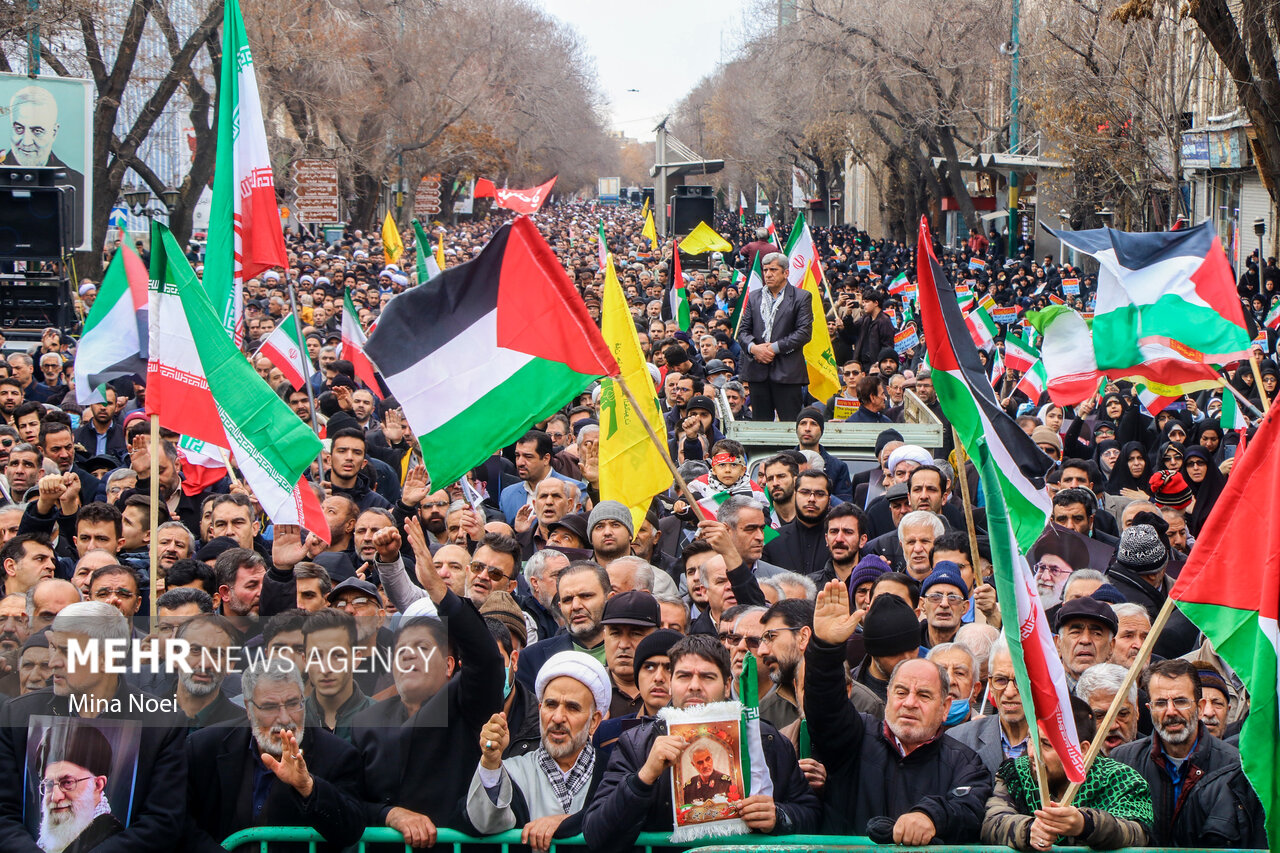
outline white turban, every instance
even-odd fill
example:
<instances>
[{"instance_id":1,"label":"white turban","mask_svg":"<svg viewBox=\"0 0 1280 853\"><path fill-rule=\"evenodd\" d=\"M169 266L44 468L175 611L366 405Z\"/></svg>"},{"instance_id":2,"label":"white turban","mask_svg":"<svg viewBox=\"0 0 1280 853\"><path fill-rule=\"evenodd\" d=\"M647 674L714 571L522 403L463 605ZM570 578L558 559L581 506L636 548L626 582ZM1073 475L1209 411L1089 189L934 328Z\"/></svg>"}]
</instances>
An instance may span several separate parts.
<instances>
[{"instance_id":1,"label":"white turban","mask_svg":"<svg viewBox=\"0 0 1280 853\"><path fill-rule=\"evenodd\" d=\"M611 702L611 684L606 670L595 658L583 652L571 651L563 651L552 656L540 668L535 680L535 691L538 702L542 701L546 685L554 679L563 676L568 676L584 684L593 694L596 710L603 714L607 713Z\"/></svg>"},{"instance_id":2,"label":"white turban","mask_svg":"<svg viewBox=\"0 0 1280 853\"><path fill-rule=\"evenodd\" d=\"M919 466L933 465L933 456L923 448L915 445L903 445L894 450L889 456L888 465L888 472L893 473L901 462L906 461L916 462Z\"/></svg>"}]
</instances>

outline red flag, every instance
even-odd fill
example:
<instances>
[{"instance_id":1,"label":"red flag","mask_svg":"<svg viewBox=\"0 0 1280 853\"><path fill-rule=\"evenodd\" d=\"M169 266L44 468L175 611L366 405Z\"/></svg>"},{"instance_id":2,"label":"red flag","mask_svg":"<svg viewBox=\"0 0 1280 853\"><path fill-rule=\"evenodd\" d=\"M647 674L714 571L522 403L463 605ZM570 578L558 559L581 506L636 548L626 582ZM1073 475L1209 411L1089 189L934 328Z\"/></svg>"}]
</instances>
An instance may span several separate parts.
<instances>
[{"instance_id":1,"label":"red flag","mask_svg":"<svg viewBox=\"0 0 1280 853\"><path fill-rule=\"evenodd\" d=\"M537 212L548 196L558 176L554 176L549 181L531 189L499 189L495 190L496 206L512 210L520 214L532 214Z\"/></svg>"},{"instance_id":2,"label":"red flag","mask_svg":"<svg viewBox=\"0 0 1280 853\"><path fill-rule=\"evenodd\" d=\"M473 198L496 197L496 187L492 180L483 178L477 178L473 194Z\"/></svg>"}]
</instances>

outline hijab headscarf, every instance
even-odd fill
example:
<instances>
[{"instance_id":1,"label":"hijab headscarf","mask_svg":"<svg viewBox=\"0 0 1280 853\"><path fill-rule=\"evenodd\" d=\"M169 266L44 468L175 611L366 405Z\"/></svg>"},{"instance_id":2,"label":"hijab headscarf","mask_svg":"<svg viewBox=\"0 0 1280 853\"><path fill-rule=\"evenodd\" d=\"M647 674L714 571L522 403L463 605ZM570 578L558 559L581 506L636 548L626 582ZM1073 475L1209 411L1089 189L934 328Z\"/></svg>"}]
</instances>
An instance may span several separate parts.
<instances>
[{"instance_id":1,"label":"hijab headscarf","mask_svg":"<svg viewBox=\"0 0 1280 853\"><path fill-rule=\"evenodd\" d=\"M1199 444L1188 447L1184 456L1183 467L1184 477L1195 495L1195 504L1187 526L1193 536L1198 536L1209 515L1226 485L1226 478L1221 472L1206 449ZM1186 476L1186 465L1193 458L1203 460L1207 466L1205 477L1200 483L1196 483Z\"/></svg>"},{"instance_id":2,"label":"hijab headscarf","mask_svg":"<svg viewBox=\"0 0 1280 853\"><path fill-rule=\"evenodd\" d=\"M1195 445L1202 445L1202 438L1207 433L1213 432L1218 437L1218 446L1211 454L1211 461L1215 466L1221 463L1224 458L1223 448L1225 440L1225 434L1218 418L1207 418L1198 424L1194 434ZM1207 453L1207 448L1203 448Z\"/></svg>"},{"instance_id":3,"label":"hijab headscarf","mask_svg":"<svg viewBox=\"0 0 1280 853\"><path fill-rule=\"evenodd\" d=\"M1094 461L1099 467L1104 477L1110 477L1113 467L1103 461L1103 454L1110 449L1121 450L1121 444L1116 439L1106 439L1099 442L1095 449ZM1119 459L1123 462L1123 453Z\"/></svg>"},{"instance_id":4,"label":"hijab headscarf","mask_svg":"<svg viewBox=\"0 0 1280 853\"><path fill-rule=\"evenodd\" d=\"M1185 465L1186 447L1181 441L1167 440L1160 445L1155 461L1156 470L1166 470L1165 457L1170 450L1174 451L1182 457Z\"/></svg>"},{"instance_id":5,"label":"hijab headscarf","mask_svg":"<svg viewBox=\"0 0 1280 853\"><path fill-rule=\"evenodd\" d=\"M1134 489L1150 495L1149 476L1152 472L1152 467L1146 453L1146 446L1141 441L1129 441L1122 446L1120 458L1112 469L1111 474L1104 489L1107 493L1119 495L1123 489ZM1135 451L1141 454L1144 464L1144 469L1141 475L1136 477L1130 473L1128 462L1130 455Z\"/></svg>"}]
</instances>

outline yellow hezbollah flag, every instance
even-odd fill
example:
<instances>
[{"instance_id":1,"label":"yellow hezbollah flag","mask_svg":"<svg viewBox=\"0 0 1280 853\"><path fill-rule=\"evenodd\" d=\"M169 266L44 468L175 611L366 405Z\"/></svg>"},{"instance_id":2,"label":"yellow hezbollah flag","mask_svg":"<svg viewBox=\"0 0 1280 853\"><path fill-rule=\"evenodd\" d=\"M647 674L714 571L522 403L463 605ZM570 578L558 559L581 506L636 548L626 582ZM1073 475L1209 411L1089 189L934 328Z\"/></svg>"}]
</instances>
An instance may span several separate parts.
<instances>
[{"instance_id":1,"label":"yellow hezbollah flag","mask_svg":"<svg viewBox=\"0 0 1280 853\"><path fill-rule=\"evenodd\" d=\"M617 500L630 508L636 531L640 529L653 496L667 489L673 480L661 453L648 436L641 418L645 418L663 443L667 441L665 424L659 410L654 384L643 356L632 317L609 254L605 267L605 281L602 300L602 334L618 363L622 376L640 404L641 411L634 409L614 379L603 378L600 399L599 485L601 500Z\"/></svg>"},{"instance_id":2,"label":"yellow hezbollah flag","mask_svg":"<svg viewBox=\"0 0 1280 853\"><path fill-rule=\"evenodd\" d=\"M839 391L842 386L839 375L819 287L810 268L804 277L802 288L810 294L813 311L813 332L809 343L803 348L809 380L809 393L818 400L825 400Z\"/></svg>"},{"instance_id":3,"label":"yellow hezbollah flag","mask_svg":"<svg viewBox=\"0 0 1280 853\"><path fill-rule=\"evenodd\" d=\"M700 222L697 226L680 244L680 249L687 254L696 255L711 251L731 251L733 246L704 222Z\"/></svg>"},{"instance_id":4,"label":"yellow hezbollah flag","mask_svg":"<svg viewBox=\"0 0 1280 853\"><path fill-rule=\"evenodd\" d=\"M646 212L641 235L650 241L650 249L656 251L658 246L656 229L651 212Z\"/></svg>"},{"instance_id":5,"label":"yellow hezbollah flag","mask_svg":"<svg viewBox=\"0 0 1280 853\"><path fill-rule=\"evenodd\" d=\"M443 234L440 234L435 253L437 266L440 270L444 270L446 266L445 253L443 247Z\"/></svg>"},{"instance_id":6,"label":"yellow hezbollah flag","mask_svg":"<svg viewBox=\"0 0 1280 853\"><path fill-rule=\"evenodd\" d=\"M388 211L383 223L381 233L385 262L389 264L398 262L404 250L398 229L392 215Z\"/></svg>"},{"instance_id":7,"label":"yellow hezbollah flag","mask_svg":"<svg viewBox=\"0 0 1280 853\"><path fill-rule=\"evenodd\" d=\"M642 208L642 217L646 217L650 215L650 209L649 211L650 203L649 199L646 195Z\"/></svg>"}]
</instances>

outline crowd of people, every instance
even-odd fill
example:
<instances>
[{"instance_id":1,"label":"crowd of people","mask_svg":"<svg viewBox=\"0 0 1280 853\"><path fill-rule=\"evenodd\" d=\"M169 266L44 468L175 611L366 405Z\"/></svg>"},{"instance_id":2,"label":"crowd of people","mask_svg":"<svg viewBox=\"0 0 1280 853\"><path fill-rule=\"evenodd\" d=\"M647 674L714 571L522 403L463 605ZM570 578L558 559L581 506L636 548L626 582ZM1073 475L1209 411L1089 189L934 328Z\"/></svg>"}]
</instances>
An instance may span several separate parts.
<instances>
[{"instance_id":1,"label":"crowd of people","mask_svg":"<svg viewBox=\"0 0 1280 853\"><path fill-rule=\"evenodd\" d=\"M682 259L691 311L687 329L671 314L671 241L649 246L638 210L562 202L535 217L597 322L604 282L595 235L602 223L649 364L676 464L701 497L716 497L714 518L701 517L675 490L656 496L641 525L619 502L599 499L600 397L590 388L455 484L432 482L396 400L362 384L340 349L344 293L367 329L390 298L417 283L413 251L388 264L379 237L354 230L330 245L305 233L288 235L290 266L245 284L245 354L296 415L323 435L324 451L310 475L329 524L329 541L292 525L273 525L235 472L208 483L168 433L156 458L149 449L144 377L112 382L100 403L76 405L73 338L54 328L0 366L0 694L0 847L7 851L220 849L222 839L250 826L309 826L339 851L371 827L393 827L414 847L433 845L442 827L482 836L516 828L534 850L580 833L591 851L628 850L641 833L672 830L674 802L709 802L733 793L725 768L669 732L660 712L742 698L743 669L756 673L762 748L773 792L734 798L736 815L754 834L858 836L907 845L1266 847L1262 808L1243 774L1236 742L1250 702L1241 682L1187 618L1175 612L1107 731L1099 729L1229 476L1241 436L1218 421L1219 395L1193 395L1151 416L1127 382L1066 410L1020 391L1011 370L996 384L1000 401L1055 463L1047 481L1053 520L1029 554L1066 675L1079 740L1104 744L1075 800L1062 802L1068 775L1047 734L1025 715L1000 621L976 471L954 454L949 428L939 448L905 444L899 431L909 390L944 421L921 343L899 352L893 342L906 307L887 287L902 272L914 279L914 249L844 226L812 229L830 292L821 318L786 285L787 258L766 229L719 220L735 251ZM1022 314L1057 297L1089 311L1094 278L974 232L963 246L936 248L947 274ZM310 388L294 388L258 346L289 313L292 282L305 346L318 371ZM794 423L794 442L753 466L721 419L720 398L734 417ZM823 401L808 395L802 347L825 320L845 387ZM826 450L822 434L836 421L883 424L866 471ZM140 665L116 673L105 643L160 645L185 640L189 670ZM476 256L501 216L434 230L450 267ZM1274 261L1241 275L1241 302L1257 324L1280 280ZM1262 347L1261 389L1246 363L1226 376L1246 400L1275 396L1274 333ZM116 795L125 747L134 755L127 805ZM760 254L765 286L747 298L743 277ZM134 740L101 734L104 720L137 723ZM48 718L79 721L61 741L39 729ZM90 308L97 286L86 280L78 296ZM103 643L75 665L75 645ZM672 774L695 770L677 793ZM160 574L148 572L154 536ZM979 504L966 512L962 481Z\"/></svg>"}]
</instances>

